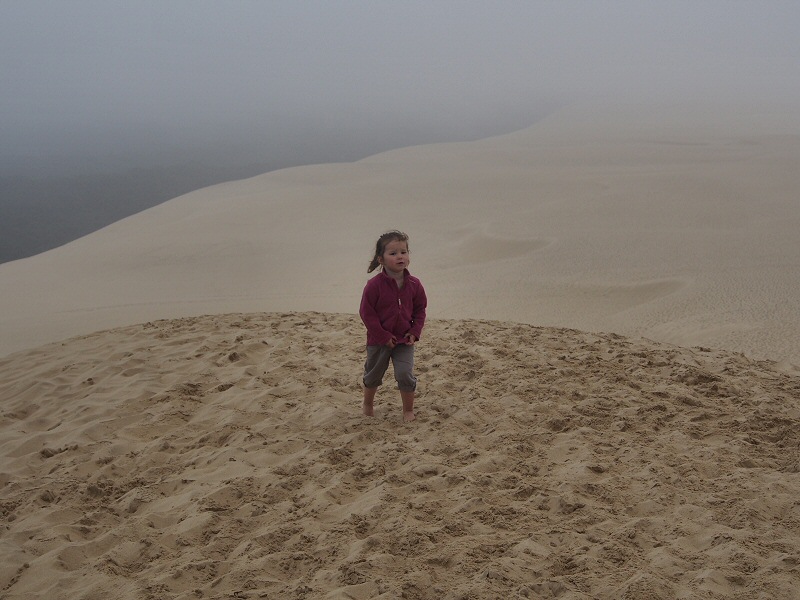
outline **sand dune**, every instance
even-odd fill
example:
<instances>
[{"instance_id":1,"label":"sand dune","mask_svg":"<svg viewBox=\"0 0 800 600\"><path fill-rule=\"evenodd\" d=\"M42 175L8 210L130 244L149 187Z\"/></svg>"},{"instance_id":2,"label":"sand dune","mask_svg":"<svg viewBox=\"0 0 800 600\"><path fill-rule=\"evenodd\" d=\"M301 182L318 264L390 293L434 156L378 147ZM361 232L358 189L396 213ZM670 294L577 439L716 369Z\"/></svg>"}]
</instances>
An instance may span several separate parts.
<instances>
[{"instance_id":1,"label":"sand dune","mask_svg":"<svg viewBox=\"0 0 800 600\"><path fill-rule=\"evenodd\" d=\"M287 169L190 193L39 256L0 265L0 509L0 597L14 599L365 598L792 598L798 590L800 429L800 206L800 124L795 110L597 107L575 105L521 132L475 142L400 149L353 163ZM390 227L411 233L412 269L427 286L430 321L418 349L419 419L401 424L399 402L390 389L381 391L375 420L360 416L358 379L363 359L364 331L355 315L375 237Z\"/></svg>"},{"instance_id":2,"label":"sand dune","mask_svg":"<svg viewBox=\"0 0 800 600\"><path fill-rule=\"evenodd\" d=\"M155 319L230 312L292 311L355 312L375 237L390 227L411 233L412 269L427 284L433 317L495 319L645 337L682 345L704 345L744 352L752 357L800 365L800 208L796 199L800 183L800 126L795 111L655 106L644 109L575 105L517 133L466 143L442 144L394 150L353 163L292 168L200 190L124 220L54 251L0 266L0 354L96 330Z\"/></svg>"},{"instance_id":3,"label":"sand dune","mask_svg":"<svg viewBox=\"0 0 800 600\"><path fill-rule=\"evenodd\" d=\"M800 379L739 354L637 341L619 336L490 321L433 320L417 353L421 380L417 423L402 424L397 393L387 389L379 393L376 419L360 416L357 378L363 356L361 323L353 316L316 313L269 314L258 313L164 320L99 332L0 359L2 418L0 490L4 523L0 547L0 586L3 598L445 598L791 598L799 581Z\"/></svg>"}]
</instances>

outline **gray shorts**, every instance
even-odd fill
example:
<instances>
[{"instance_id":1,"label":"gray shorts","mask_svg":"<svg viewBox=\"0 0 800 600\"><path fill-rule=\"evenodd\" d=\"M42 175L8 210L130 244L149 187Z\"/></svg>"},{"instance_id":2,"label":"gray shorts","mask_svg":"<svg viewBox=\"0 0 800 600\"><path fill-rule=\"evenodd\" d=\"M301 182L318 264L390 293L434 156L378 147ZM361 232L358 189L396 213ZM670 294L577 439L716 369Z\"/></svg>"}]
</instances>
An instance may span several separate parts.
<instances>
[{"instance_id":1,"label":"gray shorts","mask_svg":"<svg viewBox=\"0 0 800 600\"><path fill-rule=\"evenodd\" d=\"M413 374L414 352L414 346L400 344L392 349L387 346L367 346L367 357L364 369L363 384L368 388L376 388L382 385L383 377L387 371L390 359L393 365L394 375L400 391L412 391L416 389L417 379Z\"/></svg>"}]
</instances>

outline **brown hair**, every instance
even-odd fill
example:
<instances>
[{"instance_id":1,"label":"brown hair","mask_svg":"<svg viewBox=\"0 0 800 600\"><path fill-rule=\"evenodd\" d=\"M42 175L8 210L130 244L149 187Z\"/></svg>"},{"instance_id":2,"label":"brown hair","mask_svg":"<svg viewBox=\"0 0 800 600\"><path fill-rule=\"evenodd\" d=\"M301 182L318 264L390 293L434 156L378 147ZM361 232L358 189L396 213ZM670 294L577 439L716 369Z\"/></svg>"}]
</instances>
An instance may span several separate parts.
<instances>
[{"instance_id":1,"label":"brown hair","mask_svg":"<svg viewBox=\"0 0 800 600\"><path fill-rule=\"evenodd\" d=\"M404 242L408 243L408 235L398 230L392 230L381 235L376 244L375 253L368 267L368 273L373 272L380 264L379 260L382 256L388 243L395 241Z\"/></svg>"}]
</instances>

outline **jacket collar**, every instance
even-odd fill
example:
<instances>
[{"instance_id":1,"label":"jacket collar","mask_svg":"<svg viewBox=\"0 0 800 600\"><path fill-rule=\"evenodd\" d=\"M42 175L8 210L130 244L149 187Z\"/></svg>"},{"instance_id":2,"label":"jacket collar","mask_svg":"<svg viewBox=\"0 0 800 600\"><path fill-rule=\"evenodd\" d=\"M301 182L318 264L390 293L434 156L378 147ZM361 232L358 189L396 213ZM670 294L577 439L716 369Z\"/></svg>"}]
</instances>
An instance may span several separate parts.
<instances>
[{"instance_id":1,"label":"jacket collar","mask_svg":"<svg viewBox=\"0 0 800 600\"><path fill-rule=\"evenodd\" d=\"M383 267L381 267L380 275L381 275L386 278L386 279L394 282L395 280L389 275L388 275ZM406 283L411 276L411 275L408 269L406 267L404 270L404 278Z\"/></svg>"}]
</instances>

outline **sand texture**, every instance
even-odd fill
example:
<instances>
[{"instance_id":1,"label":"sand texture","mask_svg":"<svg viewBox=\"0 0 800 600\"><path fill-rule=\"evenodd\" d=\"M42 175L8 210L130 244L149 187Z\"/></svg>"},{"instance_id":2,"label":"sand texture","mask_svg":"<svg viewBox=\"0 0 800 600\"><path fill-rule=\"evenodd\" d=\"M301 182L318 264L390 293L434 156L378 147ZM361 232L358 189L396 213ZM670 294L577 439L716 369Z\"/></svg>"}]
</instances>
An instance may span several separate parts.
<instances>
[{"instance_id":1,"label":"sand texture","mask_svg":"<svg viewBox=\"0 0 800 600\"><path fill-rule=\"evenodd\" d=\"M0 441L0 597L7 599L383 598L450 599L527 598L595 599L795 598L800 580L800 378L738 353L635 340L616 335L479 320L431 320L416 351L420 381L417 422L402 424L398 393L387 387L379 392L375 419L358 414L358 375L363 359L363 327L355 316L308 312L235 314L163 320L93 333L0 358L0 395L3 399Z\"/></svg>"}]
</instances>

